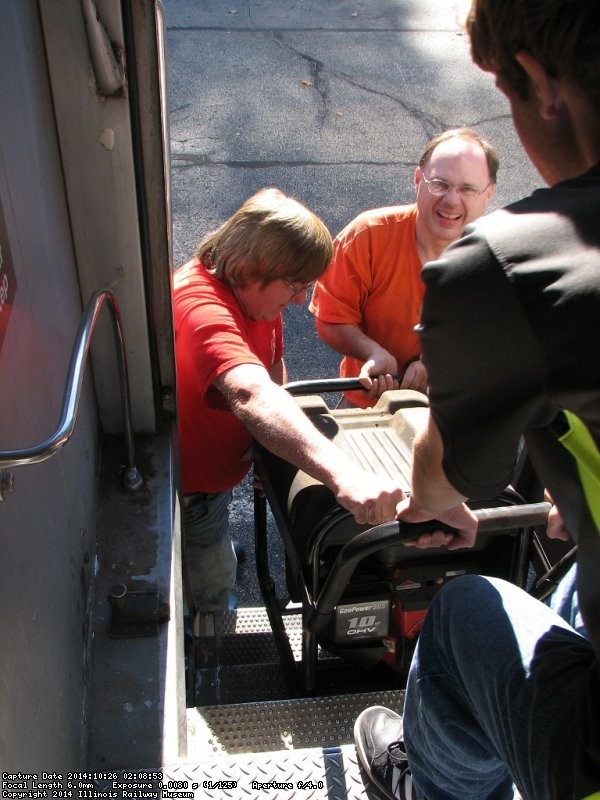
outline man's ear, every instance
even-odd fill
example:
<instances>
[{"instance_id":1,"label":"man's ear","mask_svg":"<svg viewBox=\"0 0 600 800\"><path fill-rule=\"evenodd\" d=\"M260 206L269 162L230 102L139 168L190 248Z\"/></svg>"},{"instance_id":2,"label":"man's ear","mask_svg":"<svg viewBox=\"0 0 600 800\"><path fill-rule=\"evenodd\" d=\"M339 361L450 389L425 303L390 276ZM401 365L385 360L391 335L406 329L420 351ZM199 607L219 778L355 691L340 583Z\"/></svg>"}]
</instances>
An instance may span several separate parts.
<instances>
[{"instance_id":1,"label":"man's ear","mask_svg":"<svg viewBox=\"0 0 600 800\"><path fill-rule=\"evenodd\" d=\"M419 166L418 165L415 169L414 178L414 186L415 190L416 190L421 182L422 179L421 170Z\"/></svg>"},{"instance_id":2,"label":"man's ear","mask_svg":"<svg viewBox=\"0 0 600 800\"><path fill-rule=\"evenodd\" d=\"M516 59L527 74L530 80L531 87L535 95L540 115L545 119L552 119L556 117L560 101L560 94L558 84L554 78L550 77L544 68L534 56L527 51L520 51L515 56Z\"/></svg>"}]
</instances>

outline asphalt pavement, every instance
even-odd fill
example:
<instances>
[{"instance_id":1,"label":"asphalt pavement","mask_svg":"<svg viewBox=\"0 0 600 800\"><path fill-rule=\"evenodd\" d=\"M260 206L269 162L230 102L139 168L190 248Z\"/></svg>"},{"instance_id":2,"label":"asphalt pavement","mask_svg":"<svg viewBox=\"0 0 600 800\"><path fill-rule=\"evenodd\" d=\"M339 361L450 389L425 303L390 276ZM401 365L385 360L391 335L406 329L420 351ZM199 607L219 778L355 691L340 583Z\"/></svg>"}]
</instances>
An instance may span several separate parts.
<instances>
[{"instance_id":1,"label":"asphalt pavement","mask_svg":"<svg viewBox=\"0 0 600 800\"><path fill-rule=\"evenodd\" d=\"M462 24L469 4L463 0L310 0L163 0L166 16L170 122L174 264L190 258L203 235L229 217L248 197L263 186L276 186L302 201L322 218L334 235L361 210L413 201L413 168L427 140L438 131L466 124L493 142L502 159L492 208L502 206L531 192L542 182L528 160L513 129L507 102L494 86L493 78L472 64ZM285 313L286 360L290 380L337 376L338 356L318 340L308 309L291 306ZM260 604L253 567L251 491L247 480L238 492L232 508L233 535L248 546L248 562L241 568L236 592L240 605ZM276 532L272 529L274 573L283 575L283 562Z\"/></svg>"}]
</instances>

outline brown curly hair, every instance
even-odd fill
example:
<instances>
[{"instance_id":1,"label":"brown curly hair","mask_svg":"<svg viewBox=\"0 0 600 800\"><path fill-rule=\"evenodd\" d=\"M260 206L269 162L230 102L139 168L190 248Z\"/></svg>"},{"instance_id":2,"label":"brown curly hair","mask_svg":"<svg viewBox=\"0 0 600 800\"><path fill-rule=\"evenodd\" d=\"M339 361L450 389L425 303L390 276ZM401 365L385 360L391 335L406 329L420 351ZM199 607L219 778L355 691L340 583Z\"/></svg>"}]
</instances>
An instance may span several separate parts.
<instances>
[{"instance_id":1,"label":"brown curly hair","mask_svg":"<svg viewBox=\"0 0 600 800\"><path fill-rule=\"evenodd\" d=\"M527 75L514 57L519 51L526 51L533 55L551 77L566 80L579 87L587 96L593 106L600 112L600 2L596 0L473 0L466 22L466 28L470 38L472 58L480 68L493 73L509 88L516 92L522 99L527 99Z\"/></svg>"}]
</instances>

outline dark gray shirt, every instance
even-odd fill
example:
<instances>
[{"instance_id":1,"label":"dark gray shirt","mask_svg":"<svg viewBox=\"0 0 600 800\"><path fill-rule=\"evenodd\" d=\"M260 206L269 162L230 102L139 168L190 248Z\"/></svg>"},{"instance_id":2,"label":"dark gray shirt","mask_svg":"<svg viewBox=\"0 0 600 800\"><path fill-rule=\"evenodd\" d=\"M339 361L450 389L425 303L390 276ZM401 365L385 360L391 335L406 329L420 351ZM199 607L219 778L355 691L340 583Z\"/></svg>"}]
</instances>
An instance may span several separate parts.
<instances>
[{"instance_id":1,"label":"dark gray shirt","mask_svg":"<svg viewBox=\"0 0 600 800\"><path fill-rule=\"evenodd\" d=\"M537 191L523 201L484 217L466 229L465 236L447 250L441 259L425 266L422 273L426 288L421 324L422 352L429 379L431 412L443 438L445 475L455 488L470 499L492 498L510 482L521 437L524 433L532 461L544 485L549 489L578 547L578 587L581 609L595 655L590 664L590 679L581 708L582 739L575 779L582 782L580 797L600 789L600 722L595 720L600 702L600 536L588 511L574 460L560 444L550 426L563 407L580 415L598 444L600 440L600 169L596 168L580 178Z\"/></svg>"}]
</instances>

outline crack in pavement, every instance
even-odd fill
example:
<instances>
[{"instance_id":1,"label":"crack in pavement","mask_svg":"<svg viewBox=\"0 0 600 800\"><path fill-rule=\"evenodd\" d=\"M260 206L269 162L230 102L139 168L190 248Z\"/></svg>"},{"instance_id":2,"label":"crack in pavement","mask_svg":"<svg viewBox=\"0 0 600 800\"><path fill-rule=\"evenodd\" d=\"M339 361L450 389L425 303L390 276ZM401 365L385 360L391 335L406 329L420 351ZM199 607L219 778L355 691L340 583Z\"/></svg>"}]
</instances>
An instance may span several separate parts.
<instances>
[{"instance_id":1,"label":"crack in pavement","mask_svg":"<svg viewBox=\"0 0 600 800\"><path fill-rule=\"evenodd\" d=\"M327 81L323 76L325 69L324 63L310 55L301 51L284 41L283 37L277 32L273 31L270 36L279 46L303 60L308 64L313 87L319 94L321 101L321 109L318 115L319 129L323 128L327 119L329 108L328 86Z\"/></svg>"},{"instance_id":2,"label":"crack in pavement","mask_svg":"<svg viewBox=\"0 0 600 800\"><path fill-rule=\"evenodd\" d=\"M241 169L255 169L285 167L334 166L365 166L384 167L388 166L401 167L414 167L414 161L407 161L395 160L391 161L359 160L325 161L315 160L249 160L211 160L210 156L205 154L183 153L171 151L172 169L182 170L196 167L213 166L222 166Z\"/></svg>"},{"instance_id":3,"label":"crack in pavement","mask_svg":"<svg viewBox=\"0 0 600 800\"><path fill-rule=\"evenodd\" d=\"M447 121L427 112L420 107L408 102L400 96L359 81L346 73L328 69L325 63L314 56L295 47L286 40L282 29L254 29L253 32L266 33L279 47L305 62L308 66L310 78L310 85L318 94L320 103L317 118L319 131L324 129L331 111L331 102L328 76L335 78L360 91L389 100L411 116L423 129L427 139L439 132L453 126ZM392 166L406 166L405 162L397 161L322 161L300 160L296 161L280 160L257 161L253 160L229 160L212 161L209 155L194 154L172 151L172 157L180 162L177 166L182 169L194 166L217 165L240 168L283 167L321 166L345 164ZM494 117L474 121L468 124L473 126L510 117L508 115L499 115ZM252 17L251 2L247 2L248 18ZM174 111L183 111L187 104L179 107Z\"/></svg>"}]
</instances>

